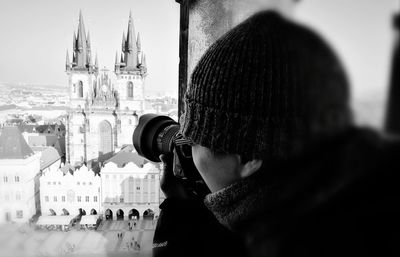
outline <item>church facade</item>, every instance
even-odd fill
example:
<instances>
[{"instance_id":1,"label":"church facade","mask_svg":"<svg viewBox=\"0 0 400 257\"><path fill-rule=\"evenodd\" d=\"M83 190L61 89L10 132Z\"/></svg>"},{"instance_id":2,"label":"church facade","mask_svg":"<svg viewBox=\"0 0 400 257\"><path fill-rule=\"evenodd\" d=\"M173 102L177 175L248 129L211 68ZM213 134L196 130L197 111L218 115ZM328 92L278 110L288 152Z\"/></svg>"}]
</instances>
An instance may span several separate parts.
<instances>
[{"instance_id":1,"label":"church facade","mask_svg":"<svg viewBox=\"0 0 400 257\"><path fill-rule=\"evenodd\" d=\"M145 80L147 73L146 59L141 47L140 36L135 34L133 19L130 13L127 34L123 33L122 42L122 49L120 57L116 55L114 74L104 69L99 69L97 56L93 59L89 33L86 32L82 15L80 12L78 30L73 36L73 49L71 61L67 50L66 65L66 72L68 76L68 82L70 103L66 128L66 161L72 165L86 163L101 163L110 158L116 150L121 148L125 145L132 144L132 135L138 121L138 116L144 112L144 96Z\"/></svg>"}]
</instances>

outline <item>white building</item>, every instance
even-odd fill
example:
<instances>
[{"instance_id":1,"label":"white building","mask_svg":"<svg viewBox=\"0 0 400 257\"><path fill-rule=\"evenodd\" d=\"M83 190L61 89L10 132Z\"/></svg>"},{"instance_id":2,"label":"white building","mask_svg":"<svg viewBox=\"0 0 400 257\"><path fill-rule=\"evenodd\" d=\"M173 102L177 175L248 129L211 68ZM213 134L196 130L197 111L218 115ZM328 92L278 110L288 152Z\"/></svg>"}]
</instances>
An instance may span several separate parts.
<instances>
[{"instance_id":1,"label":"white building","mask_svg":"<svg viewBox=\"0 0 400 257\"><path fill-rule=\"evenodd\" d=\"M41 153L34 153L28 145L23 137L17 127L3 127L0 137L0 223L12 221L15 222L26 222L35 215L40 206L39 197L39 193L38 180L40 172L40 161Z\"/></svg>"},{"instance_id":2,"label":"white building","mask_svg":"<svg viewBox=\"0 0 400 257\"><path fill-rule=\"evenodd\" d=\"M137 218L149 215L159 215L160 193L160 181L159 183L160 176L159 165L147 161L127 147L119 152L113 157L109 159L101 171L102 197L102 208L107 219L132 219L135 215Z\"/></svg>"},{"instance_id":3,"label":"white building","mask_svg":"<svg viewBox=\"0 0 400 257\"><path fill-rule=\"evenodd\" d=\"M115 80L107 70L99 70L97 58L93 58L92 50L89 36L86 32L82 14L80 14L77 34L74 33L72 62L67 51L66 64L66 70L68 77L69 106L66 127L66 161L73 165L92 162L101 163L110 158L116 150L132 142L131 138L137 123L137 116L143 113L145 80L147 73L147 67L139 36L136 37L132 15L129 18L127 35L123 34L121 58L115 57Z\"/></svg>"},{"instance_id":4,"label":"white building","mask_svg":"<svg viewBox=\"0 0 400 257\"><path fill-rule=\"evenodd\" d=\"M59 169L46 172L44 172L40 179L40 189L41 209L42 215L77 215L81 213L84 214L95 214L99 213L101 209L100 198L100 184L101 186L100 176L85 166L76 169L67 164Z\"/></svg>"}]
</instances>

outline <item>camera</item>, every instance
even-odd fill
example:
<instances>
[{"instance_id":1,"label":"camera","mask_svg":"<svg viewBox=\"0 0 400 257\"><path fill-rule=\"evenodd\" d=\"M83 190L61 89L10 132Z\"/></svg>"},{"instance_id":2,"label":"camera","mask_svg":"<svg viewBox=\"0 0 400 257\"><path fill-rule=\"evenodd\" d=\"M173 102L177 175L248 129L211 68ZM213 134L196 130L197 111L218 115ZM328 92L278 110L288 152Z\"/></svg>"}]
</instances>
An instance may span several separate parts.
<instances>
[{"instance_id":1,"label":"camera","mask_svg":"<svg viewBox=\"0 0 400 257\"><path fill-rule=\"evenodd\" d=\"M209 193L209 190L202 179L193 162L191 151L191 140L185 139L179 131L180 125L170 117L156 114L145 114L139 117L139 122L133 134L133 144L139 155L153 162L160 162L159 156L162 154L173 154L173 170L175 177L180 179L187 190L198 196L204 196Z\"/></svg>"}]
</instances>

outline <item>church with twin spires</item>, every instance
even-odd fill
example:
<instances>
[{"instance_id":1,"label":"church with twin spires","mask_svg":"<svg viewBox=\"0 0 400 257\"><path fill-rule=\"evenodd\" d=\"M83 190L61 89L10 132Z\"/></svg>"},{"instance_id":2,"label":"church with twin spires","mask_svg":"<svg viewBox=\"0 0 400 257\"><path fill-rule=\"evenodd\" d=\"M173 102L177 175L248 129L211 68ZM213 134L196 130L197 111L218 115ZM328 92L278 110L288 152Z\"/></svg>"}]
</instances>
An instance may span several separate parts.
<instances>
[{"instance_id":1,"label":"church with twin spires","mask_svg":"<svg viewBox=\"0 0 400 257\"><path fill-rule=\"evenodd\" d=\"M141 47L140 34L136 36L132 16L130 12L127 33L122 35L122 49L120 59L117 51L115 62L114 76L104 69L99 69L97 56L93 58L89 34L85 29L82 13L80 12L78 30L73 36L73 43L72 60L67 52L66 60L66 72L68 76L68 81L70 105L68 112L66 130L66 161L73 165L97 163L103 162L111 157L116 149L132 144L132 135L138 121L138 117L144 112L144 99L145 80L147 73L146 59Z\"/></svg>"}]
</instances>

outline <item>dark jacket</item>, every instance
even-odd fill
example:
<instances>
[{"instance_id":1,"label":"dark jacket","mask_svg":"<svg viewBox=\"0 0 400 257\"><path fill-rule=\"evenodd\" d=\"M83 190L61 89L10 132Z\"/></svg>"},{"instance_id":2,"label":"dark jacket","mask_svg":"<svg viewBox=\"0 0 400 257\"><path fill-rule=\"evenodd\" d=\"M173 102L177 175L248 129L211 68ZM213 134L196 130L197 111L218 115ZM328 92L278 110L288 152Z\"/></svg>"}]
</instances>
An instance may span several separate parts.
<instances>
[{"instance_id":1,"label":"dark jacket","mask_svg":"<svg viewBox=\"0 0 400 257\"><path fill-rule=\"evenodd\" d=\"M172 199L166 199L160 206L161 212L157 224L153 241L153 257L190 257L194 256L198 257L209 256L213 256L217 257L224 256L240 257L244 256L244 248L236 235L220 224L210 211L207 209L202 201L195 201Z\"/></svg>"},{"instance_id":2,"label":"dark jacket","mask_svg":"<svg viewBox=\"0 0 400 257\"><path fill-rule=\"evenodd\" d=\"M234 236L238 236L246 251L242 256L383 256L400 256L399 244L400 240L400 213L397 207L400 199L399 187L400 175L400 143L393 140L386 140L375 133L365 129L352 129L345 133L315 146L300 158L282 163L267 163L255 174L222 190L207 196L204 202L220 223L230 230Z\"/></svg>"}]
</instances>

